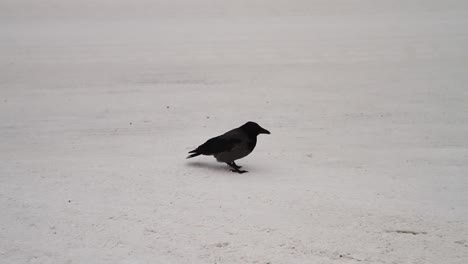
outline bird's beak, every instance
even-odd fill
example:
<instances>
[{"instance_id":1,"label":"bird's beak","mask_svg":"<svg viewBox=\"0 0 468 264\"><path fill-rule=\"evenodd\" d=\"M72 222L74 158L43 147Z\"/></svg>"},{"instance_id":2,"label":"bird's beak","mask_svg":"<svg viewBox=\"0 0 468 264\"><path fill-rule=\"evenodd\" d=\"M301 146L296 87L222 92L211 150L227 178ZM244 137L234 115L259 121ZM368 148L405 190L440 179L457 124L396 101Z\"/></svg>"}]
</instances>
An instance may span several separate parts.
<instances>
[{"instance_id":1,"label":"bird's beak","mask_svg":"<svg viewBox=\"0 0 468 264\"><path fill-rule=\"evenodd\" d=\"M261 129L260 134L272 134L267 130L262 128L262 131Z\"/></svg>"}]
</instances>

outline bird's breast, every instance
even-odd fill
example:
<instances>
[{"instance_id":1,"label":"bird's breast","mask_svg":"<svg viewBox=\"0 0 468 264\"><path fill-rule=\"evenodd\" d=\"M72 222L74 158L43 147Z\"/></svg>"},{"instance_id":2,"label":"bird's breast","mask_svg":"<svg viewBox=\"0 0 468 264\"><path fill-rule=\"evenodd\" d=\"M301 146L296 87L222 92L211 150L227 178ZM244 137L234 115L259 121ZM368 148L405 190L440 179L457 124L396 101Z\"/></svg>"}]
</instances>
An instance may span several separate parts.
<instances>
[{"instance_id":1,"label":"bird's breast","mask_svg":"<svg viewBox=\"0 0 468 264\"><path fill-rule=\"evenodd\" d=\"M248 141L247 143L247 147L251 153L252 150L253 152L254 147L255 149L256 143L256 139L254 140Z\"/></svg>"}]
</instances>

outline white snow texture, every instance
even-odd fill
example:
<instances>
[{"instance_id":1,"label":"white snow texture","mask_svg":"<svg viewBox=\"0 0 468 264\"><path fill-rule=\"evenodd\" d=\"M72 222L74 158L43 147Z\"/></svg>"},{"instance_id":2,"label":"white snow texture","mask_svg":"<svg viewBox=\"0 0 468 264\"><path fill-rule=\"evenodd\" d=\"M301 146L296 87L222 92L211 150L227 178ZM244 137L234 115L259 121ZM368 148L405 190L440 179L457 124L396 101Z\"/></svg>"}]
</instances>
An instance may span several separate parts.
<instances>
[{"instance_id":1,"label":"white snow texture","mask_svg":"<svg viewBox=\"0 0 468 264\"><path fill-rule=\"evenodd\" d=\"M186 264L242 263L263 264L326 263L396 264L401 263L468 264L468 1L404 0L248 0L225 1L97 0L66 1L60 0L1 0L0 5L0 264L42 263L131 264L143 263ZM250 172L242 175L230 172L228 166L205 156L185 160L188 150L251 119L273 133L259 136L255 152L237 163Z\"/></svg>"}]
</instances>

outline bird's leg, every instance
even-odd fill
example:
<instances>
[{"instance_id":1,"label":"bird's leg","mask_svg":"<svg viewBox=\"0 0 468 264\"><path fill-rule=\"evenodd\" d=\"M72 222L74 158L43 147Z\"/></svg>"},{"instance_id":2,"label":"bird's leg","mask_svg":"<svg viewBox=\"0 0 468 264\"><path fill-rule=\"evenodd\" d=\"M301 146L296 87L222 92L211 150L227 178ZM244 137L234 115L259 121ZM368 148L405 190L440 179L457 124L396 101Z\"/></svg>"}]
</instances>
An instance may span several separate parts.
<instances>
[{"instance_id":1,"label":"bird's leg","mask_svg":"<svg viewBox=\"0 0 468 264\"><path fill-rule=\"evenodd\" d=\"M238 169L242 168L242 166L237 165L233 160L232 165Z\"/></svg>"},{"instance_id":2,"label":"bird's leg","mask_svg":"<svg viewBox=\"0 0 468 264\"><path fill-rule=\"evenodd\" d=\"M248 171L242 170L240 170L240 166L238 166L233 162L229 162L231 163L226 163L232 168L231 170L232 172L236 172L240 174L247 172Z\"/></svg>"}]
</instances>

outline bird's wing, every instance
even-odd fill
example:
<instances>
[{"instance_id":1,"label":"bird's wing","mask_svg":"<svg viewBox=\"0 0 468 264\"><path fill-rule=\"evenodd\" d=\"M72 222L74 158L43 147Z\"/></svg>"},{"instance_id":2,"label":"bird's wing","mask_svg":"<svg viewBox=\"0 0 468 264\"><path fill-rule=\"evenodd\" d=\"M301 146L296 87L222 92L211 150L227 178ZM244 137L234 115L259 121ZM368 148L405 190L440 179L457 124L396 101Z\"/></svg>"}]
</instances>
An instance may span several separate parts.
<instances>
[{"instance_id":1,"label":"bird's wing","mask_svg":"<svg viewBox=\"0 0 468 264\"><path fill-rule=\"evenodd\" d=\"M208 141L201 145L195 151L204 155L212 155L218 153L230 151L234 146L242 141L240 138L236 137L227 137L223 136L219 136L208 140Z\"/></svg>"}]
</instances>

